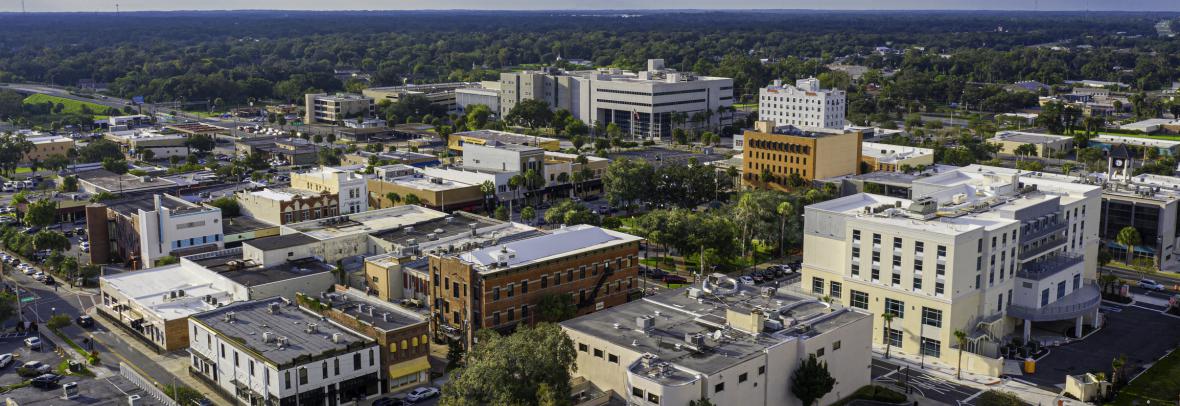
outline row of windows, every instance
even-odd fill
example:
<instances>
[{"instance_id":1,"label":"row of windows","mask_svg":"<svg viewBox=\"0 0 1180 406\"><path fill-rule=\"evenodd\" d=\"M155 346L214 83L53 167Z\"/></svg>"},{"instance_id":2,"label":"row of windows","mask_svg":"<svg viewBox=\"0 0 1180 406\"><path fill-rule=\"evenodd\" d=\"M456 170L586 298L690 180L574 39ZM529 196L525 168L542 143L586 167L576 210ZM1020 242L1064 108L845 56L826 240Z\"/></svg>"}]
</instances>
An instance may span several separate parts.
<instances>
[{"instance_id":1,"label":"row of windows","mask_svg":"<svg viewBox=\"0 0 1180 406\"><path fill-rule=\"evenodd\" d=\"M564 273L566 283L572 283L575 279L584 280L588 277L597 277L600 272L606 272L611 266L610 260L581 266L577 269L568 269L564 271L557 271L552 274L553 286L561 285ZM511 282L501 286L492 286L492 301L499 300L503 297L512 298L515 294L518 285L522 294L528 293L530 285L530 279L524 279L518 282ZM632 263L632 258L614 258L614 269L622 269L630 267ZM542 289L549 288L550 274L545 274L540 276L537 281ZM458 284L451 284L448 277L444 277L444 285L452 285L453 297L459 297L459 291Z\"/></svg>"},{"instance_id":2,"label":"row of windows","mask_svg":"<svg viewBox=\"0 0 1180 406\"><path fill-rule=\"evenodd\" d=\"M775 96L761 95L761 101L769 101L804 104L815 104L839 105L843 104L844 99L837 98L833 98L825 100L817 97L791 97Z\"/></svg>"},{"instance_id":3,"label":"row of windows","mask_svg":"<svg viewBox=\"0 0 1180 406\"><path fill-rule=\"evenodd\" d=\"M186 239L174 240L171 244L171 248L175 250L181 248L200 245L217 242L221 241L221 234L216 234L199 237L194 237Z\"/></svg>"},{"instance_id":4,"label":"row of windows","mask_svg":"<svg viewBox=\"0 0 1180 406\"><path fill-rule=\"evenodd\" d=\"M922 306L921 320L922 324L933 327L941 328L943 316L941 310L926 307ZM905 319L905 302L896 299L886 298L885 300L884 313L893 315L894 319ZM869 306L870 298L868 293L855 290L850 290L850 306L867 311Z\"/></svg>"}]
</instances>

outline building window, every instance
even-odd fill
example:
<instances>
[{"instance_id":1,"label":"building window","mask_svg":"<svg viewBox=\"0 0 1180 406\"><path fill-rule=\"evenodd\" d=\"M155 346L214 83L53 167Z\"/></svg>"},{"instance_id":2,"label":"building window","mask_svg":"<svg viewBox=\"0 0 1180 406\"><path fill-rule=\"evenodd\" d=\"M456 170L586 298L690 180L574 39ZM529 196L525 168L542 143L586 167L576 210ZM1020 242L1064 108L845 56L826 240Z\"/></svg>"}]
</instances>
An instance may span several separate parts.
<instances>
[{"instance_id":1,"label":"building window","mask_svg":"<svg viewBox=\"0 0 1180 406\"><path fill-rule=\"evenodd\" d=\"M300 385L306 385L308 382L308 375L307 368L305 367L301 367L298 371L298 381Z\"/></svg>"},{"instance_id":2,"label":"building window","mask_svg":"<svg viewBox=\"0 0 1180 406\"><path fill-rule=\"evenodd\" d=\"M944 293L944 286L945 288L944 282L936 282L935 289L935 294L938 295L943 295Z\"/></svg>"},{"instance_id":3,"label":"building window","mask_svg":"<svg viewBox=\"0 0 1180 406\"><path fill-rule=\"evenodd\" d=\"M763 375L765 372L765 366L763 365L764 366L759 366L758 371L758 375Z\"/></svg>"},{"instance_id":4,"label":"building window","mask_svg":"<svg viewBox=\"0 0 1180 406\"><path fill-rule=\"evenodd\" d=\"M641 388L633 387L632 390L632 395L637 397L641 399L643 398L645 394L644 392Z\"/></svg>"},{"instance_id":5,"label":"building window","mask_svg":"<svg viewBox=\"0 0 1180 406\"><path fill-rule=\"evenodd\" d=\"M327 379L329 375L328 374L328 366L326 361L322 362L322 378Z\"/></svg>"},{"instance_id":6,"label":"building window","mask_svg":"<svg viewBox=\"0 0 1180 406\"><path fill-rule=\"evenodd\" d=\"M813 277L812 288L813 293L822 295L824 291L824 280L821 278Z\"/></svg>"},{"instance_id":7,"label":"building window","mask_svg":"<svg viewBox=\"0 0 1180 406\"><path fill-rule=\"evenodd\" d=\"M922 310L922 323L929 326L941 328L942 316L941 310L934 309L923 307Z\"/></svg>"},{"instance_id":8,"label":"building window","mask_svg":"<svg viewBox=\"0 0 1180 406\"><path fill-rule=\"evenodd\" d=\"M1048 304L1049 300L1050 291L1049 288L1046 288L1042 290L1041 295L1041 306L1045 306Z\"/></svg>"},{"instance_id":9,"label":"building window","mask_svg":"<svg viewBox=\"0 0 1180 406\"><path fill-rule=\"evenodd\" d=\"M867 293L854 290L851 290L850 306L864 310L868 310L869 297Z\"/></svg>"},{"instance_id":10,"label":"building window","mask_svg":"<svg viewBox=\"0 0 1180 406\"><path fill-rule=\"evenodd\" d=\"M660 400L659 396L653 393L648 393L647 396L647 400L652 403L659 404Z\"/></svg>"},{"instance_id":11,"label":"building window","mask_svg":"<svg viewBox=\"0 0 1180 406\"><path fill-rule=\"evenodd\" d=\"M587 352L588 350L588 348L587 344L581 343L579 343L578 346L578 350L581 352Z\"/></svg>"},{"instance_id":12,"label":"building window","mask_svg":"<svg viewBox=\"0 0 1180 406\"><path fill-rule=\"evenodd\" d=\"M834 281L829 283L830 289L830 296L834 298L841 298L842 294L842 284Z\"/></svg>"},{"instance_id":13,"label":"building window","mask_svg":"<svg viewBox=\"0 0 1180 406\"><path fill-rule=\"evenodd\" d=\"M285 389L290 389L291 387L291 377L290 372L289 370L284 372L284 385Z\"/></svg>"},{"instance_id":14,"label":"building window","mask_svg":"<svg viewBox=\"0 0 1180 406\"><path fill-rule=\"evenodd\" d=\"M743 373L739 375L738 380L739 383L742 383L748 380L748 373Z\"/></svg>"},{"instance_id":15,"label":"building window","mask_svg":"<svg viewBox=\"0 0 1180 406\"><path fill-rule=\"evenodd\" d=\"M914 276L912 283L913 285L913 290L918 291L922 290L922 278L918 276Z\"/></svg>"},{"instance_id":16,"label":"building window","mask_svg":"<svg viewBox=\"0 0 1180 406\"><path fill-rule=\"evenodd\" d=\"M836 340L838 341L833 342L832 349L834 353L836 351L842 348L842 343L840 340Z\"/></svg>"},{"instance_id":17,"label":"building window","mask_svg":"<svg viewBox=\"0 0 1180 406\"><path fill-rule=\"evenodd\" d=\"M593 353L594 357L601 358L603 358L604 354L602 350L600 349L595 348L593 351Z\"/></svg>"},{"instance_id":18,"label":"building window","mask_svg":"<svg viewBox=\"0 0 1180 406\"><path fill-rule=\"evenodd\" d=\"M825 353L825 348L822 348L822 347L818 349L816 353L816 357L823 357Z\"/></svg>"},{"instance_id":19,"label":"building window","mask_svg":"<svg viewBox=\"0 0 1180 406\"><path fill-rule=\"evenodd\" d=\"M885 328L883 332L884 333L883 340L886 345L900 348L902 344L902 331L889 328Z\"/></svg>"},{"instance_id":20,"label":"building window","mask_svg":"<svg viewBox=\"0 0 1180 406\"><path fill-rule=\"evenodd\" d=\"M521 290L522 294L527 293L528 291L528 280L523 280L521 283Z\"/></svg>"},{"instance_id":21,"label":"building window","mask_svg":"<svg viewBox=\"0 0 1180 406\"><path fill-rule=\"evenodd\" d=\"M540 284L542 289L547 288L548 276L546 275L542 275L540 279Z\"/></svg>"},{"instance_id":22,"label":"building window","mask_svg":"<svg viewBox=\"0 0 1180 406\"><path fill-rule=\"evenodd\" d=\"M362 366L362 357L360 353L354 353L353 357L354 371L359 370Z\"/></svg>"},{"instance_id":23,"label":"building window","mask_svg":"<svg viewBox=\"0 0 1180 406\"><path fill-rule=\"evenodd\" d=\"M619 359L617 355L613 354L608 354L608 362L612 363L617 364L619 363Z\"/></svg>"},{"instance_id":24,"label":"building window","mask_svg":"<svg viewBox=\"0 0 1180 406\"><path fill-rule=\"evenodd\" d=\"M239 363L239 355L237 351L235 350L233 354L233 359L235 368L240 366Z\"/></svg>"},{"instance_id":25,"label":"building window","mask_svg":"<svg viewBox=\"0 0 1180 406\"><path fill-rule=\"evenodd\" d=\"M723 391L724 391L725 385L724 387L724 382L713 385L715 386L714 387L714 393L719 393Z\"/></svg>"},{"instance_id":26,"label":"building window","mask_svg":"<svg viewBox=\"0 0 1180 406\"><path fill-rule=\"evenodd\" d=\"M921 340L921 353L928 356L940 357L941 349L941 341L924 337Z\"/></svg>"},{"instance_id":27,"label":"building window","mask_svg":"<svg viewBox=\"0 0 1180 406\"><path fill-rule=\"evenodd\" d=\"M885 312L893 314L897 318L904 318L905 309L904 306L904 302L888 298L885 298Z\"/></svg>"}]
</instances>

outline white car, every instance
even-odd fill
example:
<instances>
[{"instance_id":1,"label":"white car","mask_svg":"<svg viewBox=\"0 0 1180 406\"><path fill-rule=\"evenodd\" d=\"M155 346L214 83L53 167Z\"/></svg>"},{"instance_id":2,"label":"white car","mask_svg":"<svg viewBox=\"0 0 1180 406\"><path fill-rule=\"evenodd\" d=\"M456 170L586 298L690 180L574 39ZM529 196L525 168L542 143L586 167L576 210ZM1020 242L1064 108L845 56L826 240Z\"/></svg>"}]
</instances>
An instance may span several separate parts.
<instances>
[{"instance_id":1,"label":"white car","mask_svg":"<svg viewBox=\"0 0 1180 406\"><path fill-rule=\"evenodd\" d=\"M48 373L54 368L50 365L37 361L30 361L25 363L20 367L30 369L38 372L39 373Z\"/></svg>"},{"instance_id":2,"label":"white car","mask_svg":"<svg viewBox=\"0 0 1180 406\"><path fill-rule=\"evenodd\" d=\"M738 278L739 282L744 285L751 285L749 286L755 285L755 283L754 279L750 276L746 275L747 276L742 276Z\"/></svg>"},{"instance_id":3,"label":"white car","mask_svg":"<svg viewBox=\"0 0 1180 406\"><path fill-rule=\"evenodd\" d=\"M1158 291L1162 291L1167 290L1165 286L1151 279L1142 279L1138 281L1138 286L1145 289L1149 290Z\"/></svg>"},{"instance_id":4,"label":"white car","mask_svg":"<svg viewBox=\"0 0 1180 406\"><path fill-rule=\"evenodd\" d=\"M31 349L36 350L40 350L42 345L42 340L38 337L29 337L24 340L25 345Z\"/></svg>"},{"instance_id":5,"label":"white car","mask_svg":"<svg viewBox=\"0 0 1180 406\"><path fill-rule=\"evenodd\" d=\"M31 276L37 273L38 273L38 271L29 265L28 267L25 267L21 268L23 273Z\"/></svg>"},{"instance_id":6,"label":"white car","mask_svg":"<svg viewBox=\"0 0 1180 406\"><path fill-rule=\"evenodd\" d=\"M14 359L12 353L5 353L0 355L0 368L6 367L13 363Z\"/></svg>"},{"instance_id":7,"label":"white car","mask_svg":"<svg viewBox=\"0 0 1180 406\"><path fill-rule=\"evenodd\" d=\"M42 281L46 279L47 275L43 272L37 271L33 276L34 279L38 281Z\"/></svg>"},{"instance_id":8,"label":"white car","mask_svg":"<svg viewBox=\"0 0 1180 406\"><path fill-rule=\"evenodd\" d=\"M432 387L420 387L412 390L407 394L406 400L412 402L416 402L430 398L439 395L439 389Z\"/></svg>"}]
</instances>

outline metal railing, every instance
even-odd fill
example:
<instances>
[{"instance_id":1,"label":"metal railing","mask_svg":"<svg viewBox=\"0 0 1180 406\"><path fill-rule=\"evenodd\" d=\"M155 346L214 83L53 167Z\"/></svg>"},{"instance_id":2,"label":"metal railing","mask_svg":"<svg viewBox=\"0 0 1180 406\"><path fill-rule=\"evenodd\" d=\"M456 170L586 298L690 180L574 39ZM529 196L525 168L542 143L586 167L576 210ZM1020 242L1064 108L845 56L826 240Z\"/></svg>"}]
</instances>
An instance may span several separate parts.
<instances>
[{"instance_id":1,"label":"metal railing","mask_svg":"<svg viewBox=\"0 0 1180 406\"><path fill-rule=\"evenodd\" d=\"M1065 246L1068 240L1063 238L1044 242L1039 246L1027 249L1022 249L1020 253L1020 260L1026 260L1046 252Z\"/></svg>"},{"instance_id":2,"label":"metal railing","mask_svg":"<svg viewBox=\"0 0 1180 406\"><path fill-rule=\"evenodd\" d=\"M1041 280L1063 271L1083 262L1085 257L1078 255L1074 255L1064 254L1038 261L1025 264L1017 272L1016 276L1020 278L1034 280Z\"/></svg>"},{"instance_id":3,"label":"metal railing","mask_svg":"<svg viewBox=\"0 0 1180 406\"><path fill-rule=\"evenodd\" d=\"M1020 241L1025 243L1034 241L1042 237L1047 236L1056 232L1064 232L1068 227L1067 223L1063 221L1060 221L1054 224L1041 227L1040 229L1021 234Z\"/></svg>"},{"instance_id":4,"label":"metal railing","mask_svg":"<svg viewBox=\"0 0 1180 406\"><path fill-rule=\"evenodd\" d=\"M167 406L181 406L157 387L154 383L142 376L127 364L120 361L119 369L120 375L127 379L145 392L145 394L151 397L157 401Z\"/></svg>"},{"instance_id":5,"label":"metal railing","mask_svg":"<svg viewBox=\"0 0 1180 406\"><path fill-rule=\"evenodd\" d=\"M1050 304L1040 308L1028 307L1014 304L1007 307L1007 314L1011 317L1034 321L1043 321L1060 320L1083 315L1097 308L1101 300L1101 295L1098 291L1098 287L1088 281L1078 290L1071 294L1084 294L1087 290L1094 296L1082 302L1069 305L1056 305Z\"/></svg>"}]
</instances>

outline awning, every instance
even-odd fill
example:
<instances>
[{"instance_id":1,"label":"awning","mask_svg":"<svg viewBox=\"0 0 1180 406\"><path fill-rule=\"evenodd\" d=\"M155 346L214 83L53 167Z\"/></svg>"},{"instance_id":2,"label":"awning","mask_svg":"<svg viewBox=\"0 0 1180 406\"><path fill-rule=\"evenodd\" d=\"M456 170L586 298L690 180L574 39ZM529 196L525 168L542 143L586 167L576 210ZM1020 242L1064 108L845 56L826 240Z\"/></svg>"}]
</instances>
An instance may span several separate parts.
<instances>
[{"instance_id":1,"label":"awning","mask_svg":"<svg viewBox=\"0 0 1180 406\"><path fill-rule=\"evenodd\" d=\"M390 365L388 375L391 380L430 369L429 356L424 356L418 358Z\"/></svg>"}]
</instances>

